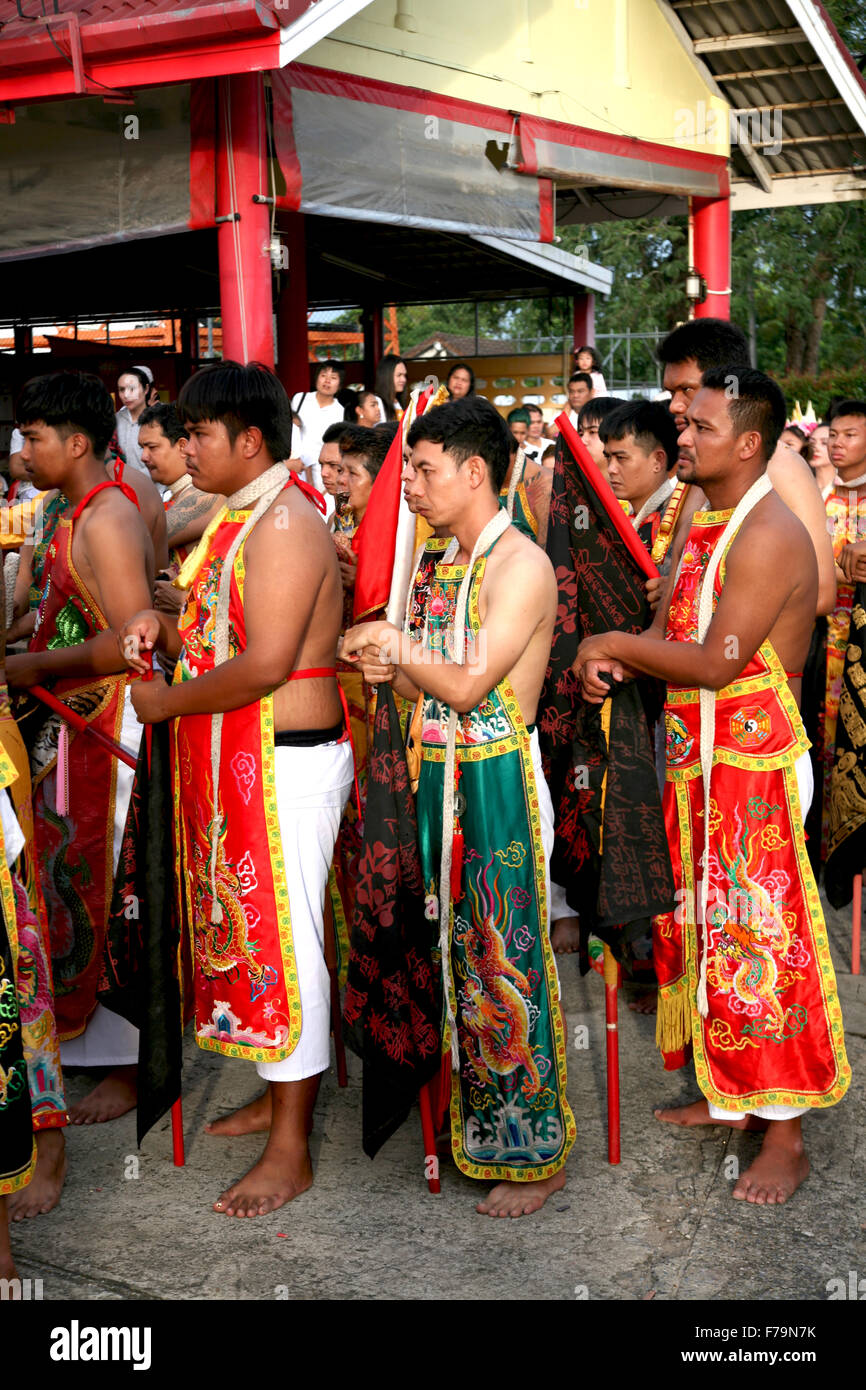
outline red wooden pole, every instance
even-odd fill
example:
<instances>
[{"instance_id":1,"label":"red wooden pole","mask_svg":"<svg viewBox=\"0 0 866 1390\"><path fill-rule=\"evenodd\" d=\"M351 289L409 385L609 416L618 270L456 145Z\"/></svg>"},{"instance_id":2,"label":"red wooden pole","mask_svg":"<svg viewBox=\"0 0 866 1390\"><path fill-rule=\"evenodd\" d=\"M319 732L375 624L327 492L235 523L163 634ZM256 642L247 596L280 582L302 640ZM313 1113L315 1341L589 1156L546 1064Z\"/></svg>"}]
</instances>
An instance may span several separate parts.
<instances>
[{"instance_id":1,"label":"red wooden pole","mask_svg":"<svg viewBox=\"0 0 866 1390\"><path fill-rule=\"evenodd\" d=\"M694 264L707 282L707 295L705 301L695 306L695 317L730 318L731 273L731 215L729 198L705 199L695 197L692 202L694 217Z\"/></svg>"},{"instance_id":2,"label":"red wooden pole","mask_svg":"<svg viewBox=\"0 0 866 1390\"><path fill-rule=\"evenodd\" d=\"M430 1083L424 1085L419 1093L419 1100L425 1156L425 1174L430 1194L440 1194L439 1162L436 1147L436 1139L430 1094Z\"/></svg>"},{"instance_id":3,"label":"red wooden pole","mask_svg":"<svg viewBox=\"0 0 866 1390\"><path fill-rule=\"evenodd\" d=\"M608 1159L610 1164L615 1165L621 1162L620 1141L620 1088L619 1065L618 1008L619 965L605 943L603 959L603 975L605 986L607 1083L608 1137Z\"/></svg>"},{"instance_id":4,"label":"red wooden pole","mask_svg":"<svg viewBox=\"0 0 866 1390\"><path fill-rule=\"evenodd\" d=\"M852 927L852 942L851 971L852 975L860 975L861 937L862 907L862 873L855 875L853 882Z\"/></svg>"},{"instance_id":5,"label":"red wooden pole","mask_svg":"<svg viewBox=\"0 0 866 1390\"><path fill-rule=\"evenodd\" d=\"M88 733L115 757L134 769L137 764L137 758L120 745L116 743L103 733L89 724L85 719L40 685L35 685L29 688L32 694L70 724L76 731Z\"/></svg>"},{"instance_id":6,"label":"red wooden pole","mask_svg":"<svg viewBox=\"0 0 866 1390\"><path fill-rule=\"evenodd\" d=\"M174 1166L185 1166L185 1156L182 1109L182 1100L180 1095L171 1108L172 1141Z\"/></svg>"},{"instance_id":7,"label":"red wooden pole","mask_svg":"<svg viewBox=\"0 0 866 1390\"><path fill-rule=\"evenodd\" d=\"M219 278L223 357L243 362L258 361L273 369L274 362L270 205L252 201L257 197L269 197L266 155L266 111L262 73L242 73L220 78L216 168Z\"/></svg>"}]
</instances>

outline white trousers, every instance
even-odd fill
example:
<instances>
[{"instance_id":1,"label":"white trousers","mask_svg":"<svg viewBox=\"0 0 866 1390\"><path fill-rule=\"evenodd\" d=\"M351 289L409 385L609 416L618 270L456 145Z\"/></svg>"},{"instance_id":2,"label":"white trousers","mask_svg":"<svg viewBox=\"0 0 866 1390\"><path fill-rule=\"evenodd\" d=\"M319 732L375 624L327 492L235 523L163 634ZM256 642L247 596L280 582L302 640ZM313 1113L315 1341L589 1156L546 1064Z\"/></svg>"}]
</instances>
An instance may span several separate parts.
<instances>
[{"instance_id":1,"label":"white trousers","mask_svg":"<svg viewBox=\"0 0 866 1390\"><path fill-rule=\"evenodd\" d=\"M84 1032L77 1037L61 1044L61 1064L70 1067L116 1067L137 1064L139 1030L117 1014L97 1003ZM134 770L118 760L113 833L113 868L116 873L134 780ZM120 744L137 758L143 731L131 701L131 689L128 683L125 690Z\"/></svg>"},{"instance_id":2,"label":"white trousers","mask_svg":"<svg viewBox=\"0 0 866 1390\"><path fill-rule=\"evenodd\" d=\"M330 1058L330 981L325 961L323 916L326 887L341 818L353 784L353 760L349 740L307 748L278 746L275 754L277 805L289 900L293 945L301 998L302 1024L300 1040L291 1055L283 1061L256 1063L257 1074L267 1081L294 1082L326 1071Z\"/></svg>"},{"instance_id":3,"label":"white trousers","mask_svg":"<svg viewBox=\"0 0 866 1390\"><path fill-rule=\"evenodd\" d=\"M793 1119L805 1113L808 1107L795 1108L790 1106L774 1105L761 1106L747 1112L725 1110L708 1101L710 1117L716 1120L734 1120L742 1118L745 1113L770 1121L779 1121ZM804 822L810 806L814 789L814 781L811 761L808 752L802 754L795 765L802 818Z\"/></svg>"}]
</instances>

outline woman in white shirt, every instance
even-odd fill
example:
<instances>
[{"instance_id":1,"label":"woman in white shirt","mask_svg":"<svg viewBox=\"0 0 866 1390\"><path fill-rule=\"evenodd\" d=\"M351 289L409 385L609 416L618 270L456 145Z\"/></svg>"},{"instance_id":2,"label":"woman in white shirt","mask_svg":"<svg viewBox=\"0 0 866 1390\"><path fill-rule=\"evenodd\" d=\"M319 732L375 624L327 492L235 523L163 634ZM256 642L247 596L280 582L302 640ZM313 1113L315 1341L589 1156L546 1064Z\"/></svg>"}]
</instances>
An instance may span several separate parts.
<instances>
[{"instance_id":1,"label":"woman in white shirt","mask_svg":"<svg viewBox=\"0 0 866 1390\"><path fill-rule=\"evenodd\" d=\"M317 366L313 391L296 393L290 401L294 419L300 429L300 441L293 449L293 455L301 459L305 478L321 491L322 481L319 460L323 436L329 425L343 422L345 409L337 397L343 385L345 370L341 363L328 358Z\"/></svg>"},{"instance_id":2,"label":"woman in white shirt","mask_svg":"<svg viewBox=\"0 0 866 1390\"><path fill-rule=\"evenodd\" d=\"M128 465L150 476L142 461L138 437L138 422L153 390L153 373L145 366L134 366L124 369L119 376L117 386L117 395L122 404L116 415L116 428L118 444Z\"/></svg>"}]
</instances>

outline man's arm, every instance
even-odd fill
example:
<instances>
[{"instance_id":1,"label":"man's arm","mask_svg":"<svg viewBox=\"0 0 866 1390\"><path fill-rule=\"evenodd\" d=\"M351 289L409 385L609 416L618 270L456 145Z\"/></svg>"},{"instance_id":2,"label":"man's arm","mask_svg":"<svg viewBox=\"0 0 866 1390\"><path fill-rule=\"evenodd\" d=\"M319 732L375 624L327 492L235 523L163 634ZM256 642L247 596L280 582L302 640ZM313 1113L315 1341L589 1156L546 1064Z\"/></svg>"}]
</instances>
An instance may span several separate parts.
<instances>
[{"instance_id":1,"label":"man's arm","mask_svg":"<svg viewBox=\"0 0 866 1390\"><path fill-rule=\"evenodd\" d=\"M459 713L469 713L512 670L545 619L538 616L555 610L556 583L550 563L536 550L532 559L502 570L487 594L487 612L478 637L476 650L462 666L443 660L441 654L403 636L398 629L387 623L362 624L347 632L342 651L344 658L369 646L384 648L384 654L419 690L449 705Z\"/></svg>"},{"instance_id":2,"label":"man's arm","mask_svg":"<svg viewBox=\"0 0 866 1390\"><path fill-rule=\"evenodd\" d=\"M831 538L828 531L825 504L810 466L800 455L785 446L780 444L769 463L767 473L777 494L807 529L815 551L818 567L818 591L816 615L821 616L833 612L836 596L836 569Z\"/></svg>"},{"instance_id":3,"label":"man's arm","mask_svg":"<svg viewBox=\"0 0 866 1390\"><path fill-rule=\"evenodd\" d=\"M291 672L311 616L323 577L320 522L304 518L290 533L264 518L245 546L244 614L246 633L246 649L222 665L191 680L160 689L155 683L134 691L134 698L139 715L149 722L190 714L226 712L255 702L272 692ZM165 617L159 614L161 632Z\"/></svg>"},{"instance_id":4,"label":"man's arm","mask_svg":"<svg viewBox=\"0 0 866 1390\"><path fill-rule=\"evenodd\" d=\"M165 513L169 547L190 545L200 539L209 523L226 502L224 497L202 492L194 488L188 488Z\"/></svg>"},{"instance_id":5,"label":"man's arm","mask_svg":"<svg viewBox=\"0 0 866 1390\"><path fill-rule=\"evenodd\" d=\"M586 696L597 701L610 692L598 678L598 672L620 664L629 672L653 676L676 686L722 689L740 674L774 626L800 580L792 552L790 527L770 523L750 526L747 534L737 536L729 551L723 592L703 643L667 642L656 624L639 636L614 631L582 642L574 667L580 672Z\"/></svg>"}]
</instances>

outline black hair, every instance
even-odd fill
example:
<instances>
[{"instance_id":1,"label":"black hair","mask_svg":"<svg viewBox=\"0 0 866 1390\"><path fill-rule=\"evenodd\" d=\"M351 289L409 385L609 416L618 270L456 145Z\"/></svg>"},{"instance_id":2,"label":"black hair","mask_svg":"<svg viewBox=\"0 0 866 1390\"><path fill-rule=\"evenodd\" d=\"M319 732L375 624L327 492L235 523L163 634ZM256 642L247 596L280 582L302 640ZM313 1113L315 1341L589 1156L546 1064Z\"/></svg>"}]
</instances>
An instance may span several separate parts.
<instances>
[{"instance_id":1,"label":"black hair","mask_svg":"<svg viewBox=\"0 0 866 1390\"><path fill-rule=\"evenodd\" d=\"M836 399L828 413L828 424L840 416L866 417L866 401L853 399Z\"/></svg>"},{"instance_id":2,"label":"black hair","mask_svg":"<svg viewBox=\"0 0 866 1390\"><path fill-rule=\"evenodd\" d=\"M580 409L578 416L578 429L590 424L600 424L607 416L620 407L623 403L619 397L604 396L591 398Z\"/></svg>"},{"instance_id":3,"label":"black hair","mask_svg":"<svg viewBox=\"0 0 866 1390\"><path fill-rule=\"evenodd\" d=\"M292 417L288 396L275 374L264 365L254 362L241 364L232 360L206 365L189 378L180 391L177 406L179 415L185 424L213 421L223 423L232 446L242 430L255 427L261 431L264 444L272 460L276 462L288 459L291 453Z\"/></svg>"},{"instance_id":4,"label":"black hair","mask_svg":"<svg viewBox=\"0 0 866 1390\"><path fill-rule=\"evenodd\" d=\"M330 424L325 430L322 437L322 444L339 443L345 433L346 423L342 422Z\"/></svg>"},{"instance_id":5,"label":"black hair","mask_svg":"<svg viewBox=\"0 0 866 1390\"><path fill-rule=\"evenodd\" d=\"M165 436L172 445L177 445L180 439L189 439L188 432L180 418L175 403L159 403L153 406L145 407L138 421L139 429L143 426L154 424L159 426Z\"/></svg>"},{"instance_id":6,"label":"black hair","mask_svg":"<svg viewBox=\"0 0 866 1390\"><path fill-rule=\"evenodd\" d=\"M702 372L731 363L747 367L750 363L749 347L744 333L738 326L727 320L707 317L686 322L675 329L662 341L657 350L659 361L663 366L694 360Z\"/></svg>"},{"instance_id":7,"label":"black hair","mask_svg":"<svg viewBox=\"0 0 866 1390\"><path fill-rule=\"evenodd\" d=\"M599 435L604 443L621 441L631 435L635 442L647 455L659 446L664 450L666 457L666 467L669 471L676 464L678 456L678 433L674 419L663 403L638 400L619 404L618 408L608 413L600 424Z\"/></svg>"},{"instance_id":8,"label":"black hair","mask_svg":"<svg viewBox=\"0 0 866 1390\"><path fill-rule=\"evenodd\" d=\"M142 386L146 397L153 386L153 379L149 377L141 368L133 366L123 367L118 371L118 386L121 377L125 375L133 375L139 380Z\"/></svg>"},{"instance_id":9,"label":"black hair","mask_svg":"<svg viewBox=\"0 0 866 1390\"><path fill-rule=\"evenodd\" d=\"M375 385L375 392L382 401L388 421L392 421L396 418L395 401L404 409L408 399L408 383L401 393L397 394L394 389L394 373L396 366L402 363L405 367L405 360L397 354L390 353L383 356L376 368Z\"/></svg>"},{"instance_id":10,"label":"black hair","mask_svg":"<svg viewBox=\"0 0 866 1390\"><path fill-rule=\"evenodd\" d=\"M592 360L592 371L601 372L602 368L601 360L595 348L586 344L574 350L575 363L582 353L590 353Z\"/></svg>"},{"instance_id":11,"label":"black hair","mask_svg":"<svg viewBox=\"0 0 866 1390\"><path fill-rule=\"evenodd\" d=\"M445 403L432 409L414 421L409 431L407 442L411 449L422 439L441 446L452 457L458 468L470 457L477 455L486 462L492 488L498 495L508 471L512 436L500 414L484 397L473 395Z\"/></svg>"},{"instance_id":12,"label":"black hair","mask_svg":"<svg viewBox=\"0 0 866 1390\"><path fill-rule=\"evenodd\" d=\"M530 418L529 411L526 407L516 407L507 414L507 423L510 427L514 423L524 423L528 427L531 422Z\"/></svg>"},{"instance_id":13,"label":"black hair","mask_svg":"<svg viewBox=\"0 0 866 1390\"><path fill-rule=\"evenodd\" d=\"M542 420L544 419L542 407L536 403L530 403L525 406L526 410L531 416L533 412L541 416Z\"/></svg>"},{"instance_id":14,"label":"black hair","mask_svg":"<svg viewBox=\"0 0 866 1390\"><path fill-rule=\"evenodd\" d=\"M368 389L362 389L358 391L349 389L345 394L347 398L345 404L344 419L348 424L358 424L356 410L368 396L377 399L375 391Z\"/></svg>"},{"instance_id":15,"label":"black hair","mask_svg":"<svg viewBox=\"0 0 866 1390\"><path fill-rule=\"evenodd\" d=\"M575 382L581 382L587 386L590 390L593 390L593 384L592 379L589 373L581 371L577 371L572 374L567 381L569 385Z\"/></svg>"},{"instance_id":16,"label":"black hair","mask_svg":"<svg viewBox=\"0 0 866 1390\"><path fill-rule=\"evenodd\" d=\"M452 375L458 370L466 371L469 375L470 379L470 386L467 395L474 394L475 386L475 373L470 365L461 361L452 364L448 372L446 379L446 388L448 388L448 383Z\"/></svg>"},{"instance_id":17,"label":"black hair","mask_svg":"<svg viewBox=\"0 0 866 1390\"><path fill-rule=\"evenodd\" d=\"M341 427L340 447L341 453L361 458L370 476L374 481L385 459L398 429L398 422L387 422L371 428L358 425L350 425Z\"/></svg>"},{"instance_id":18,"label":"black hair","mask_svg":"<svg viewBox=\"0 0 866 1390\"><path fill-rule=\"evenodd\" d=\"M316 389L318 378L322 371L326 369L330 369L337 373L339 377L339 381L338 396L344 385L345 377L345 365L334 359L325 359L314 364L312 383L313 390Z\"/></svg>"},{"instance_id":19,"label":"black hair","mask_svg":"<svg viewBox=\"0 0 866 1390\"><path fill-rule=\"evenodd\" d=\"M74 371L63 371L34 378L25 385L18 401L16 415L20 426L41 422L55 429L60 437L66 439L74 432L81 432L89 438L95 455L103 457L116 428L115 410L111 395L101 380L93 374Z\"/></svg>"},{"instance_id":20,"label":"black hair","mask_svg":"<svg viewBox=\"0 0 866 1390\"><path fill-rule=\"evenodd\" d=\"M728 412L736 434L754 430L760 434L766 461L771 459L786 421L787 412L784 394L778 384L770 377L756 369L736 363L708 368L702 375L702 386L708 389L723 392L728 399Z\"/></svg>"}]
</instances>

